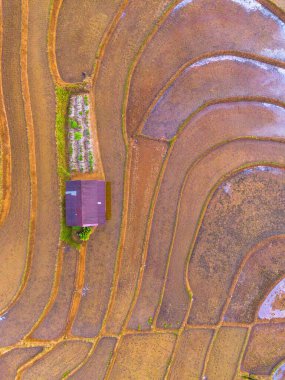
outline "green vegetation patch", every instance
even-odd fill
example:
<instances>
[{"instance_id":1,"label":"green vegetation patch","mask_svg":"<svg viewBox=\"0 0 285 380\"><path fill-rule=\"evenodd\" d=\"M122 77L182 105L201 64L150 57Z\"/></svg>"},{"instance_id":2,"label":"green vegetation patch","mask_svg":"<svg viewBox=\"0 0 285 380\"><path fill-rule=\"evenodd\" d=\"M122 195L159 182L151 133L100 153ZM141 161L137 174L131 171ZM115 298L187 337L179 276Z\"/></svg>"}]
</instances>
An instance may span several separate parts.
<instances>
[{"instance_id":1,"label":"green vegetation patch","mask_svg":"<svg viewBox=\"0 0 285 380\"><path fill-rule=\"evenodd\" d=\"M72 119L69 119L69 121L71 128L76 129L81 129L81 128L78 124L76 120Z\"/></svg>"},{"instance_id":2,"label":"green vegetation patch","mask_svg":"<svg viewBox=\"0 0 285 380\"><path fill-rule=\"evenodd\" d=\"M68 244L73 247L77 248L81 245L73 241L72 236L72 228L66 225L65 214L65 181L70 179L70 174L68 170L67 161L66 159L67 155L66 132L65 128L67 121L67 113L70 95L71 95L71 91L61 87L56 87L56 127L55 131L57 148L57 162L58 166L59 186L60 198L61 204L60 235L60 239Z\"/></svg>"},{"instance_id":3,"label":"green vegetation patch","mask_svg":"<svg viewBox=\"0 0 285 380\"><path fill-rule=\"evenodd\" d=\"M62 376L62 379L68 378L67 377L71 372L71 370L67 370Z\"/></svg>"},{"instance_id":4,"label":"green vegetation patch","mask_svg":"<svg viewBox=\"0 0 285 380\"><path fill-rule=\"evenodd\" d=\"M82 241L88 241L90 237L92 230L92 228L90 227L83 227L79 233L78 234L78 235Z\"/></svg>"},{"instance_id":5,"label":"green vegetation patch","mask_svg":"<svg viewBox=\"0 0 285 380\"><path fill-rule=\"evenodd\" d=\"M82 133L78 132L75 132L74 136L75 140L79 141L80 140L81 140L83 136Z\"/></svg>"}]
</instances>

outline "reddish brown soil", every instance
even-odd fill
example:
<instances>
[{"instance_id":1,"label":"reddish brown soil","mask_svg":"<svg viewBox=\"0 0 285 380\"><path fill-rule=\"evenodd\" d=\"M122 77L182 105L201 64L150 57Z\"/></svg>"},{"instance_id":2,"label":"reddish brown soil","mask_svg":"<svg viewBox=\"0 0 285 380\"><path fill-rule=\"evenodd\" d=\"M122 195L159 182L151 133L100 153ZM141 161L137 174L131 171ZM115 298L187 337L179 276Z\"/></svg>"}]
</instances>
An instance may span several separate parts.
<instances>
[{"instance_id":1,"label":"reddish brown soil","mask_svg":"<svg viewBox=\"0 0 285 380\"><path fill-rule=\"evenodd\" d=\"M268 239L262 244L250 251L246 261L242 270L240 273L226 313L224 319L226 321L231 321L245 323L249 323L253 322L256 314L261 303L265 296L271 288L285 276L285 259L284 255L285 241L284 237L276 237L273 239Z\"/></svg>"},{"instance_id":2,"label":"reddish brown soil","mask_svg":"<svg viewBox=\"0 0 285 380\"><path fill-rule=\"evenodd\" d=\"M136 130L147 109L157 94L182 65L205 54L210 55L214 53L228 51L242 52L273 57L276 53L280 59L284 59L283 44L284 32L277 18L270 17L270 14L254 10L248 11L246 4L242 6L236 2L225 0L217 0L213 4L212 0L198 0L200 1L189 2L179 8L174 8L145 50L137 66L133 77L128 110L128 128L130 135ZM193 83L190 93L196 89L200 83ZM179 104L173 104L172 110L176 109Z\"/></svg>"},{"instance_id":3,"label":"reddish brown soil","mask_svg":"<svg viewBox=\"0 0 285 380\"><path fill-rule=\"evenodd\" d=\"M259 375L270 375L274 367L275 367L284 359L285 353L285 325L280 323L281 324L263 325L256 325L252 330L247 348L243 359L242 366L242 370Z\"/></svg>"},{"instance_id":4,"label":"reddish brown soil","mask_svg":"<svg viewBox=\"0 0 285 380\"><path fill-rule=\"evenodd\" d=\"M181 380L196 380L201 378L204 365L204 362L209 345L213 336L213 330L202 329L204 330L194 329L196 330L186 330L183 334L180 341L178 350L177 350L170 374L169 379L174 380L178 379Z\"/></svg>"},{"instance_id":5,"label":"reddish brown soil","mask_svg":"<svg viewBox=\"0 0 285 380\"><path fill-rule=\"evenodd\" d=\"M96 380L103 380L105 376L109 363L111 359L114 348L116 343L116 339L112 338L102 338L98 344L94 352L82 368L78 371L72 376L70 376L70 379L78 380L85 379L91 379L96 373Z\"/></svg>"},{"instance_id":6,"label":"reddish brown soil","mask_svg":"<svg viewBox=\"0 0 285 380\"><path fill-rule=\"evenodd\" d=\"M118 10L121 0L114 0L106 2L105 0L87 0L83 1L71 0L64 0L60 10L57 23L56 38L56 55L59 72L63 80L67 82L81 82L83 79L82 72L86 72L87 75L91 75L94 68L96 53L105 31Z\"/></svg>"}]
</instances>

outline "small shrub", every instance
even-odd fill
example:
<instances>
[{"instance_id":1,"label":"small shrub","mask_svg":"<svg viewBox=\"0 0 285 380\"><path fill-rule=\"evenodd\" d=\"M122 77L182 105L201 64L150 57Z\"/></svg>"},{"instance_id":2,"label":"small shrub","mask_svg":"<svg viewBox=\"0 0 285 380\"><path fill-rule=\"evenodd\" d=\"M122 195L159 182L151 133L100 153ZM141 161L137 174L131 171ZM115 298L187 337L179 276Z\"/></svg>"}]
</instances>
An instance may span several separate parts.
<instances>
[{"instance_id":1,"label":"small shrub","mask_svg":"<svg viewBox=\"0 0 285 380\"><path fill-rule=\"evenodd\" d=\"M138 327L138 331L141 331L142 329L141 324L139 324Z\"/></svg>"},{"instance_id":2,"label":"small shrub","mask_svg":"<svg viewBox=\"0 0 285 380\"><path fill-rule=\"evenodd\" d=\"M78 141L81 140L83 136L82 137L82 133L78 132L75 132L74 137L76 138L74 139Z\"/></svg>"},{"instance_id":3,"label":"small shrub","mask_svg":"<svg viewBox=\"0 0 285 380\"><path fill-rule=\"evenodd\" d=\"M82 111L80 111L79 114L81 117L83 115Z\"/></svg>"},{"instance_id":4,"label":"small shrub","mask_svg":"<svg viewBox=\"0 0 285 380\"><path fill-rule=\"evenodd\" d=\"M83 227L81 231L78 234L78 235L82 241L88 241L90 237L92 230L92 228L90 227Z\"/></svg>"},{"instance_id":5,"label":"small shrub","mask_svg":"<svg viewBox=\"0 0 285 380\"><path fill-rule=\"evenodd\" d=\"M71 370L69 370L65 372L62 376L63 380L64 379L71 373Z\"/></svg>"},{"instance_id":6,"label":"small shrub","mask_svg":"<svg viewBox=\"0 0 285 380\"><path fill-rule=\"evenodd\" d=\"M69 121L71 128L76 129L78 129L79 126L77 122L75 121L77 120L69 119Z\"/></svg>"},{"instance_id":7,"label":"small shrub","mask_svg":"<svg viewBox=\"0 0 285 380\"><path fill-rule=\"evenodd\" d=\"M147 322L149 326L151 326L153 322L153 318L151 317L149 317L148 320L148 322Z\"/></svg>"},{"instance_id":8,"label":"small shrub","mask_svg":"<svg viewBox=\"0 0 285 380\"><path fill-rule=\"evenodd\" d=\"M77 161L82 161L83 159L83 158L82 154L80 154L77 159L79 160Z\"/></svg>"},{"instance_id":9,"label":"small shrub","mask_svg":"<svg viewBox=\"0 0 285 380\"><path fill-rule=\"evenodd\" d=\"M88 106L88 97L86 94L84 97L84 102L85 106Z\"/></svg>"}]
</instances>

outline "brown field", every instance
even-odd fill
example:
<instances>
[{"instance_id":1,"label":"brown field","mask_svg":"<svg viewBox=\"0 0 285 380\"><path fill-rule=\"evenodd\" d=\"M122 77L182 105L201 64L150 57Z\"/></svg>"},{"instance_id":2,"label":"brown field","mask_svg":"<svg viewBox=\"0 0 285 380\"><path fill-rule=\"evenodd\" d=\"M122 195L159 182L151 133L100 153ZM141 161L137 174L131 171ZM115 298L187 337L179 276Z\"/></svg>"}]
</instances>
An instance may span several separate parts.
<instances>
[{"instance_id":1,"label":"brown field","mask_svg":"<svg viewBox=\"0 0 285 380\"><path fill-rule=\"evenodd\" d=\"M194 330L188 330L184 331L177 351L175 356L170 374L169 379L194 380L199 379L202 375L204 364L204 362L209 345L213 336L213 330L205 329L202 330L196 329Z\"/></svg>"},{"instance_id":2,"label":"brown field","mask_svg":"<svg viewBox=\"0 0 285 380\"><path fill-rule=\"evenodd\" d=\"M284 360L285 350L284 342L285 338L284 330L285 326L281 323L269 325L256 325L253 329L250 336L249 341L242 363L242 368L246 371L260 375L270 375L275 367Z\"/></svg>"},{"instance_id":3,"label":"brown field","mask_svg":"<svg viewBox=\"0 0 285 380\"><path fill-rule=\"evenodd\" d=\"M206 151L224 141L228 141L243 136L251 136L255 134L259 137L269 137L276 133L273 128L268 128L268 121L273 119L282 120L283 108L275 106L269 107L255 102L248 104L242 102L210 106L188 124L174 146L171 152L162 182L156 205L153 224L151 232L145 271L140 295L131 320L131 325L134 329L139 322L144 326L146 320L155 313L163 283L163 279L167 257L171 244L171 240L175 223L176 207L168 207L173 204L177 205L184 179L190 166ZM170 268L175 276L180 266L181 269L175 280L169 278L168 285L171 289L176 283L178 288L183 289L183 272L185 256L180 259L182 248L181 244L185 239L185 253L190 242L189 238L182 238L177 241L177 256L172 260L173 264ZM157 290L150 298L154 284ZM260 127L257 132L255 125L257 121ZM134 318L140 318L134 323L132 322ZM199 146L196 141L200 141ZM172 176L174 171L176 175Z\"/></svg>"},{"instance_id":4,"label":"brown field","mask_svg":"<svg viewBox=\"0 0 285 380\"><path fill-rule=\"evenodd\" d=\"M0 357L0 372L3 379L13 379L16 377L18 368L33 358L42 351L42 347L34 347L30 348L15 348Z\"/></svg>"},{"instance_id":5,"label":"brown field","mask_svg":"<svg viewBox=\"0 0 285 380\"><path fill-rule=\"evenodd\" d=\"M237 366L239 359L247 333L247 329L243 328L229 327L222 327L218 332L211 349L209 360L207 364L205 373L207 378L211 379L215 379L226 380L234 378L236 374L237 370Z\"/></svg>"},{"instance_id":6,"label":"brown field","mask_svg":"<svg viewBox=\"0 0 285 380\"><path fill-rule=\"evenodd\" d=\"M51 303L51 308L44 312L43 319L39 325L31 334L32 339L39 340L51 340L59 338L64 333L71 306L73 294L76 291L75 286L76 272L78 265L78 254L75 250L67 249L61 253L63 257L61 267L59 279L59 283L56 283L56 294L52 296Z\"/></svg>"},{"instance_id":7,"label":"brown field","mask_svg":"<svg viewBox=\"0 0 285 380\"><path fill-rule=\"evenodd\" d=\"M146 228L151 218L150 214L155 190L158 185L160 171L167 151L167 144L163 142L154 141L142 138L138 138L133 142L130 153L131 157L130 180L130 192L128 204L128 224L120 266L118 289L114 303L111 308L107 322L106 329L116 333L120 332L123 323L126 316L136 289L139 293L139 271L143 269L144 263L144 254L143 250L145 246L147 238L147 233ZM138 323L135 327L137 329Z\"/></svg>"},{"instance_id":8,"label":"brown field","mask_svg":"<svg viewBox=\"0 0 285 380\"><path fill-rule=\"evenodd\" d=\"M37 90L31 97L31 103L36 109L33 114L35 137L37 144L36 154L37 166L38 203L42 206L37 210L35 231L36 235L35 242L30 238L33 250L36 254L30 264L30 275L29 280L18 301L9 311L7 316L1 325L1 346L14 343L25 335L36 322L48 300L52 288L57 254L59 231L59 208L58 197L54 198L54 192L57 188L57 180L54 174L56 170L56 151L54 135L50 131L50 127L54 122L54 93L48 66L48 61L45 53L46 31L43 26L45 21L47 27L48 15L47 2L41 2L41 8L34 2L30 2L29 7L30 16L34 21L31 25L30 40L35 32L37 41L42 41L40 52L35 43L30 44L27 53L28 64L35 60L40 63L30 74L29 81L30 90L38 83ZM38 80L38 76L45 78L44 82ZM24 192L23 186L27 183L26 178L21 185ZM9 267L14 268L15 263ZM20 253L16 256L22 257Z\"/></svg>"},{"instance_id":9,"label":"brown field","mask_svg":"<svg viewBox=\"0 0 285 380\"><path fill-rule=\"evenodd\" d=\"M34 362L27 366L27 368L22 367L19 372L22 379L28 380L37 379L48 379L52 380L59 379L65 376L67 372L71 372L87 355L91 347L91 343L75 342L67 342L69 341L60 343L51 350L46 353L35 358Z\"/></svg>"},{"instance_id":10,"label":"brown field","mask_svg":"<svg viewBox=\"0 0 285 380\"><path fill-rule=\"evenodd\" d=\"M132 380L157 379L163 379L165 370L167 363L171 356L172 349L175 341L175 336L170 334L146 334L142 335L125 336L116 354L117 359L110 373L110 378L115 380L119 379Z\"/></svg>"},{"instance_id":11,"label":"brown field","mask_svg":"<svg viewBox=\"0 0 285 380\"><path fill-rule=\"evenodd\" d=\"M73 376L71 374L70 379L76 380L92 378L92 375L96 374L96 380L103 380L107 371L108 366L111 359L114 348L116 343L116 339L106 337L101 339L95 349L94 353L92 353L90 358L84 364Z\"/></svg>"},{"instance_id":12,"label":"brown field","mask_svg":"<svg viewBox=\"0 0 285 380\"><path fill-rule=\"evenodd\" d=\"M280 314L265 318L259 316L275 288L284 282L285 190L285 97L285 17L279 1L249 0L83 0L2 0L0 4L1 15L0 114L0 227L0 380L59 380L64 379L101 380L236 380L248 377L260 380L278 380L277 371L284 371L284 288L274 299L274 307ZM106 179L112 187L112 215L105 225L96 228L89 241L77 249L69 247L64 235L70 232L64 224L64 180L70 176L65 167L68 157L65 145L67 94L88 91L91 100L90 113L97 168L94 173L82 175L79 171L71 178ZM83 81L82 72L89 77Z\"/></svg>"},{"instance_id":13,"label":"brown field","mask_svg":"<svg viewBox=\"0 0 285 380\"><path fill-rule=\"evenodd\" d=\"M249 323L253 322L261 302L264 298L268 289L272 289L285 275L284 264L285 259L284 254L285 240L283 236L268 239L261 243L258 247L254 247L247 256L238 276L224 319L226 321L230 321L244 323Z\"/></svg>"},{"instance_id":14,"label":"brown field","mask_svg":"<svg viewBox=\"0 0 285 380\"><path fill-rule=\"evenodd\" d=\"M189 280L191 289L194 295L189 320L190 324L203 323L217 323L220 317L220 313L225 302L235 273L238 269L244 256L250 248L257 243L257 238L261 239L271 235L283 233L282 215L285 211L282 207L279 200L283 190L285 177L284 169L277 176L273 169L271 174L257 171L248 176L247 172L242 172L225 183L216 191L209 205L198 235L196 245L193 250L189 266ZM217 235L223 231L223 240L218 240ZM234 195L230 196L225 190L230 189ZM206 316L205 310L209 310ZM211 244L211 250L208 249ZM232 226L234 223L234 231Z\"/></svg>"},{"instance_id":15,"label":"brown field","mask_svg":"<svg viewBox=\"0 0 285 380\"><path fill-rule=\"evenodd\" d=\"M212 212L213 219L220 207L222 212L219 223L215 227L215 231L223 231L223 236L225 240L215 239L215 233L210 232L211 224L199 226L200 231L197 238L197 242L190 260L188 276L189 280L189 285L194 296L189 323L214 323L218 321L221 309L227 297L227 293L235 271L241 260L240 255L247 246L253 244L248 240L242 241L242 237L248 234L248 238L252 237L253 243L259 233L263 233L265 238L267 233L271 234L270 227L282 228L282 223L276 226L273 214L267 225L265 220L259 220L257 213L254 223L250 223L257 210L255 208L259 202L259 188L264 189L263 181L257 180L255 194L256 200L247 208L245 200L242 217L242 225L237 224L230 234L232 224L230 218L226 223L227 209L226 205L228 199L232 199L223 188L229 184L225 177L223 185L217 191L217 203L213 200L213 210L210 204L203 219L206 224ZM227 144L224 148L216 150L198 164L194 170L200 172L203 166L205 177L200 179L207 178L209 189L213 188L211 183L216 183L221 174L220 169L225 173L229 173L240 165L250 164L250 162L263 161L265 155L272 161L281 160L280 164L284 165L282 157L283 144L268 142L242 141L237 141ZM187 178L187 182L183 195L184 202L189 201L189 195L195 191L205 199L201 192L206 184L196 180L195 186L190 189L193 180L194 171ZM230 203L236 219L236 223L240 220L239 213L242 209L242 203L239 203L239 193L243 200L244 189L242 188L235 193L236 200ZM191 211L198 219L199 215L196 211L197 204L192 209L184 207L182 202L179 220L183 221ZM214 245L209 252L207 246L211 240L220 246L217 250L222 249L215 263ZM177 229L175 239L185 235L187 226L181 223ZM254 175L247 178L247 171L240 174L241 178L250 181L254 184ZM271 205L264 203L261 210L267 216L266 208ZM206 283L202 277L203 273L207 273L205 279L211 277L211 281ZM236 157L232 162L227 161L226 157ZM213 174L212 167L216 167L215 175L210 175L209 169ZM229 240L233 251L226 249ZM209 307L207 314L205 314L206 299ZM270 198L268 193L264 191L264 196ZM252 189L246 186L249 195ZM221 202L218 201L219 193L222 197ZM205 298L210 290L211 297ZM237 175L236 180L238 186L239 180ZM186 259L188 250L184 253ZM200 204L200 211L204 204ZM274 150L275 157L271 156ZM199 252L203 253L202 259ZM280 203L278 205L276 211L279 209ZM205 241L201 240L205 235ZM237 152L234 147L238 147ZM200 287L203 282L204 286Z\"/></svg>"},{"instance_id":16,"label":"brown field","mask_svg":"<svg viewBox=\"0 0 285 380\"><path fill-rule=\"evenodd\" d=\"M273 66L249 59L239 57L223 55L217 63L215 58L209 58L201 61L198 66L186 68L175 81L161 96L158 100L159 104L149 115L146 121L142 132L147 135L158 138L173 138L182 124L190 116L202 107L213 102L220 102L227 99L252 98L257 97L270 99L274 97L274 91L280 92L285 80L285 70L274 71ZM193 88L193 83L196 84L193 90L187 93L187 88ZM171 104L178 104L174 111ZM269 82L272 83L273 87L265 85ZM284 102L284 98L280 95L279 99Z\"/></svg>"},{"instance_id":17,"label":"brown field","mask_svg":"<svg viewBox=\"0 0 285 380\"><path fill-rule=\"evenodd\" d=\"M61 5L58 16L56 34L56 53L58 69L62 79L67 82L81 82L83 79L82 72L86 72L87 75L91 75L93 70L97 50L104 34L120 6L122 0L113 0L107 2L103 0L86 0L82 1L72 0L61 0ZM80 59L76 59L79 55Z\"/></svg>"},{"instance_id":18,"label":"brown field","mask_svg":"<svg viewBox=\"0 0 285 380\"><path fill-rule=\"evenodd\" d=\"M29 169L29 158L27 137L25 121L24 107L22 97L20 58L19 53L21 38L21 23L20 4L15 2L4 1L2 5L3 11L3 35L2 58L2 81L4 101L7 116L11 147L13 153L12 162L12 183L11 206L9 213L5 220L0 232L1 246L2 244L1 255L3 262L0 271L0 285L1 291L0 300L1 310L8 306L18 291L23 277L27 258L29 253L28 241L29 235L30 202L31 192ZM10 239L15 233L15 228L17 231L17 239ZM23 127L17 128L18 124Z\"/></svg>"},{"instance_id":19,"label":"brown field","mask_svg":"<svg viewBox=\"0 0 285 380\"><path fill-rule=\"evenodd\" d=\"M198 61L204 56L220 55L224 52L232 52L248 53L252 55L264 56L262 50L269 48L267 57L282 46L282 38L272 41L272 35L276 32L280 37L278 19L269 18L261 12L248 12L248 9L228 0L218 0L214 3L210 0L199 0L182 7L172 11L154 37L145 49L137 65L134 73L130 95L128 111L128 122L130 133L135 132L147 110L157 95L171 78L185 65L189 65L191 61ZM193 82L189 94L196 90L201 84ZM223 28L223 33L216 33L219 27ZM210 78L210 83L215 82L215 76ZM180 42L181 35L185 44ZM179 102L174 109L179 109ZM204 9L208 9L205 16ZM262 37L256 38L259 33ZM215 85L211 88L215 91ZM234 21L238 19L238 24ZM251 28L254 23L255 27Z\"/></svg>"}]
</instances>

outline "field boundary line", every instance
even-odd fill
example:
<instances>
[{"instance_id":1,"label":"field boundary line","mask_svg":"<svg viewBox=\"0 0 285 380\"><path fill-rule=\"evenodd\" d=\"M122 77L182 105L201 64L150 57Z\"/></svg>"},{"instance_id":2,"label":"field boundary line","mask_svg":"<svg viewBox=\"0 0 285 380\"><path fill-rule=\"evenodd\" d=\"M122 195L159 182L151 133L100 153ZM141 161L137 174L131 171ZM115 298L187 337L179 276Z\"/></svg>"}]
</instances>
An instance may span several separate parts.
<instances>
[{"instance_id":1,"label":"field boundary line","mask_svg":"<svg viewBox=\"0 0 285 380\"><path fill-rule=\"evenodd\" d=\"M38 354L19 367L17 371L17 376L16 374L15 380L21 380L23 375L25 371L33 366L33 364L39 361L44 357L50 352L54 349L55 345L51 345L53 346L48 346L43 348L43 351Z\"/></svg>"},{"instance_id":2,"label":"field boundary line","mask_svg":"<svg viewBox=\"0 0 285 380\"><path fill-rule=\"evenodd\" d=\"M74 290L70 308L66 326L64 333L64 337L69 338L70 334L72 337L71 331L78 312L82 296L83 289L85 280L86 262L87 243L83 243L81 247L78 254L77 259L77 266L75 279Z\"/></svg>"},{"instance_id":3,"label":"field boundary line","mask_svg":"<svg viewBox=\"0 0 285 380\"><path fill-rule=\"evenodd\" d=\"M59 86L64 87L66 86L66 82L63 81L59 73L57 64L56 55L56 33L58 16L63 2L63 0L50 0L50 12L49 16L48 35L47 34L48 42L48 53L50 70L54 83Z\"/></svg>"},{"instance_id":4,"label":"field boundary line","mask_svg":"<svg viewBox=\"0 0 285 380\"><path fill-rule=\"evenodd\" d=\"M252 329L252 325L251 327L250 325L247 331L247 335L246 335L244 343L240 354L239 360L237 364L236 376L237 375L243 374L241 373L245 371L241 371L242 360L243 360L246 351L247 345L248 347L249 340L251 333Z\"/></svg>"},{"instance_id":5,"label":"field boundary line","mask_svg":"<svg viewBox=\"0 0 285 380\"><path fill-rule=\"evenodd\" d=\"M35 323L33 327L30 330L25 336L24 340L33 340L32 335L48 315L49 311L51 310L54 303L58 294L59 289L59 285L61 281L61 278L63 263L64 248L62 244L61 244L58 251L54 277L53 284L50 297L41 314L39 318Z\"/></svg>"},{"instance_id":6,"label":"field boundary line","mask_svg":"<svg viewBox=\"0 0 285 380\"><path fill-rule=\"evenodd\" d=\"M0 100L1 104L0 111L0 130L1 148L1 152L2 160L1 158L2 172L2 198L0 214L0 226L3 224L9 212L11 203L12 181L12 174L11 151L10 136L6 111L4 99L2 79L3 78L2 67L2 58L0 61ZM3 43L3 23L2 21L0 27L0 51L2 57ZM0 6L0 17L1 21L3 20L3 13L2 0Z\"/></svg>"},{"instance_id":7,"label":"field boundary line","mask_svg":"<svg viewBox=\"0 0 285 380\"><path fill-rule=\"evenodd\" d=\"M94 341L93 345L87 355L79 365L72 370L66 377L66 379L68 379L75 374L82 368L83 368L88 361L96 350L97 347L100 340L100 337L97 337L95 343Z\"/></svg>"},{"instance_id":8,"label":"field boundary line","mask_svg":"<svg viewBox=\"0 0 285 380\"><path fill-rule=\"evenodd\" d=\"M92 71L91 78L91 82L93 88L97 80L102 61L103 56L104 58L105 51L112 36L118 25L122 15L124 11L129 3L130 0L121 0L121 3L118 9L113 18L106 28L105 31L102 36L101 40L97 49L96 54L93 72Z\"/></svg>"}]
</instances>

